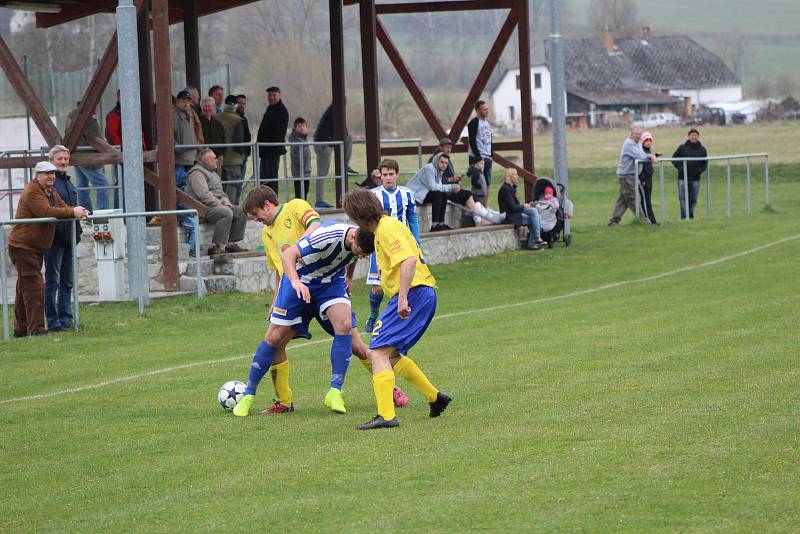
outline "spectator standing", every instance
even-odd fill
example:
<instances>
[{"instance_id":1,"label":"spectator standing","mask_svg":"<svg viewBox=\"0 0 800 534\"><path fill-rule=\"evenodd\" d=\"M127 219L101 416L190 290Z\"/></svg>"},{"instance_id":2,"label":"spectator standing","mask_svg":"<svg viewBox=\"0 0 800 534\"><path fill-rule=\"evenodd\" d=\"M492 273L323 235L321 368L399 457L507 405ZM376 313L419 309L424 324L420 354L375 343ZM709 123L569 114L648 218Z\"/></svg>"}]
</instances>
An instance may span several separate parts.
<instances>
[{"instance_id":1,"label":"spectator standing","mask_svg":"<svg viewBox=\"0 0 800 534\"><path fill-rule=\"evenodd\" d=\"M680 161L671 161L678 171L678 187L681 215L681 219L687 219L685 192L688 188L688 218L693 219L700 185L700 176L706 171L708 164L708 160L686 162L686 172L688 179L688 183L684 184L683 166L684 162ZM687 141L678 147L673 154L672 158L707 158L707 150L699 140L699 131L693 127L689 131Z\"/></svg>"},{"instance_id":2,"label":"spectator standing","mask_svg":"<svg viewBox=\"0 0 800 534\"><path fill-rule=\"evenodd\" d=\"M89 191L83 188L91 187L95 188L96 200L96 209L101 210L109 209L108 194L108 181L101 165L83 165L75 167L77 188L79 188L79 203L84 206L91 212L93 208ZM87 147L94 138L102 138L99 122L93 113L86 125L85 129L79 139L79 145ZM66 126L68 132L77 117L81 101L77 102L78 107L68 114Z\"/></svg>"},{"instance_id":3,"label":"spectator standing","mask_svg":"<svg viewBox=\"0 0 800 534\"><path fill-rule=\"evenodd\" d=\"M247 118L245 112L247 105L247 97L243 93L236 96L237 101L236 112L242 119L243 125L243 142L250 144L252 141L252 137L248 119ZM249 146L244 148L241 169L241 176L246 177L247 162L251 153L251 149ZM239 193L241 193L241 189L240 187Z\"/></svg>"},{"instance_id":4,"label":"spectator standing","mask_svg":"<svg viewBox=\"0 0 800 534\"><path fill-rule=\"evenodd\" d=\"M189 94L191 100L191 104L189 109L189 113L195 133L197 144L203 144L204 140L202 126L199 117L201 113L200 98L199 90L191 85L182 90Z\"/></svg>"},{"instance_id":5,"label":"spectator standing","mask_svg":"<svg viewBox=\"0 0 800 534\"><path fill-rule=\"evenodd\" d=\"M294 179L295 198L300 198L307 201L310 185L310 181L307 177L311 175L311 154L310 145L293 145L290 147L291 163L291 172ZM297 117L294 122L293 129L288 138L288 141L294 143L307 143L308 132L309 128L306 120L301 117Z\"/></svg>"},{"instance_id":6,"label":"spectator standing","mask_svg":"<svg viewBox=\"0 0 800 534\"><path fill-rule=\"evenodd\" d=\"M222 179L225 183L224 189L231 203L238 204L242 189L242 166L244 147L228 147L224 153L222 165ZM217 114L215 118L222 127L224 132L224 143L244 143L244 124L241 117L236 112L237 97L233 95L228 95L225 100L225 104L222 112Z\"/></svg>"},{"instance_id":7,"label":"spectator standing","mask_svg":"<svg viewBox=\"0 0 800 534\"><path fill-rule=\"evenodd\" d=\"M529 232L524 248L531 250L540 250L545 242L541 239L540 216L538 211L531 203L519 203L517 188L519 177L516 169L510 168L505 170L506 176L504 183L498 191L498 200L499 210L505 213L505 222L516 227L524 225L528 226Z\"/></svg>"},{"instance_id":8,"label":"spectator standing","mask_svg":"<svg viewBox=\"0 0 800 534\"><path fill-rule=\"evenodd\" d=\"M44 308L48 331L63 331L71 328L73 320L71 305L71 295L73 287L73 260L76 245L80 242L82 231L80 222L56 223L53 243L44 256L45 274ZM71 181L71 177L66 173L69 163L70 151L62 145L56 145L49 150L49 162L56 166L54 188L67 207L76 207L78 203L77 191ZM75 226L75 242L72 242L70 224Z\"/></svg>"},{"instance_id":9,"label":"spectator standing","mask_svg":"<svg viewBox=\"0 0 800 534\"><path fill-rule=\"evenodd\" d=\"M212 240L212 245L208 252L209 256L226 252L242 252L246 250L235 243L243 240L247 218L238 205L232 204L223 190L221 177L216 173L217 167L217 158L212 149L201 149L199 161L189 172L185 192L205 205L208 209L204 217L205 221L214 225L214 232Z\"/></svg>"},{"instance_id":10,"label":"spectator standing","mask_svg":"<svg viewBox=\"0 0 800 534\"><path fill-rule=\"evenodd\" d=\"M175 145L194 145L198 144L192 118L191 101L191 95L185 90L179 92L176 96L176 102L173 114L173 132ZM175 169L176 187L180 189L185 188L188 170L194 165L197 153L197 148L175 148ZM190 255L194 255L195 248L196 230L193 219L188 215L178 215L177 219L179 223L185 230L188 236ZM184 205L178 204L177 209L185 209Z\"/></svg>"},{"instance_id":11,"label":"spectator standing","mask_svg":"<svg viewBox=\"0 0 800 534\"><path fill-rule=\"evenodd\" d=\"M268 106L264 114L258 130L257 139L258 143L284 143L289 120L288 110L283 103L280 89L274 85L266 89ZM263 146L259 148L260 168L260 179L277 194L279 189L278 175L281 156L287 152L284 146Z\"/></svg>"},{"instance_id":12,"label":"spectator standing","mask_svg":"<svg viewBox=\"0 0 800 534\"><path fill-rule=\"evenodd\" d=\"M16 283L14 337L48 334L44 324L44 281L41 273L44 254L52 245L55 233L55 223L16 225L11 230L8 249L9 257L19 276ZM38 162L34 169L34 179L28 183L19 199L15 215L16 219L53 217L62 218L85 218L89 211L82 207L70 207L65 204L54 188L56 166L48 162Z\"/></svg>"},{"instance_id":13,"label":"spectator standing","mask_svg":"<svg viewBox=\"0 0 800 534\"><path fill-rule=\"evenodd\" d=\"M333 106L331 103L325 110L319 120L313 139L316 143L322 143L326 141L333 141L334 137ZM334 149L339 148L335 145L318 144L314 146L317 163L317 177L319 178L328 176L332 154ZM325 181L317 178L316 183L316 193L315 208L328 208L333 207L324 200ZM350 174L356 174L349 166L352 152L352 138L348 132L345 132L344 151L345 163Z\"/></svg>"},{"instance_id":14,"label":"spectator standing","mask_svg":"<svg viewBox=\"0 0 800 534\"><path fill-rule=\"evenodd\" d=\"M657 162L655 155L646 153L639 144L642 136L642 129L634 126L629 137L623 142L621 150L620 161L616 172L619 183L619 192L608 226L618 226L627 208L635 212L635 161L650 159L653 164Z\"/></svg>"},{"instance_id":15,"label":"spectator standing","mask_svg":"<svg viewBox=\"0 0 800 534\"><path fill-rule=\"evenodd\" d=\"M201 111L200 104L200 94L198 88L192 86L188 86L183 89L190 95L191 99L191 106L197 115L199 115Z\"/></svg>"},{"instance_id":16,"label":"spectator standing","mask_svg":"<svg viewBox=\"0 0 800 534\"><path fill-rule=\"evenodd\" d=\"M484 162L484 174L487 184L487 200L488 198L488 191L492 178L492 128L488 121L489 109L485 101L479 99L474 106L476 116L467 124L469 143L468 149L469 163L471 166L477 161L482 159Z\"/></svg>"},{"instance_id":17,"label":"spectator standing","mask_svg":"<svg viewBox=\"0 0 800 534\"><path fill-rule=\"evenodd\" d=\"M213 98L208 97L201 100L201 113L199 117L203 132L204 144L211 145L223 144L226 142L225 137L225 131L223 125L216 119L215 102ZM225 148L211 146L212 150L214 151L218 158L222 158L226 151Z\"/></svg>"},{"instance_id":18,"label":"spectator standing","mask_svg":"<svg viewBox=\"0 0 800 534\"><path fill-rule=\"evenodd\" d=\"M221 85L215 85L210 88L208 92L208 96L212 98L214 103L215 113L219 113L223 110L224 89Z\"/></svg>"},{"instance_id":19,"label":"spectator standing","mask_svg":"<svg viewBox=\"0 0 800 534\"><path fill-rule=\"evenodd\" d=\"M654 171L653 164L648 161L641 164L639 176L640 204L644 219L652 224L658 224L656 220L652 206L651 200L653 185L653 175ZM643 151L648 154L652 153L653 138L651 133L644 132L641 139ZM657 152L656 157L661 156Z\"/></svg>"},{"instance_id":20,"label":"spectator standing","mask_svg":"<svg viewBox=\"0 0 800 534\"><path fill-rule=\"evenodd\" d=\"M120 93L118 89L116 97L116 105L107 113L106 117L105 136L108 143L113 146L117 146L121 147L122 143L121 118ZM120 185L120 174L119 172L120 166L113 164L112 166L113 182L115 187L114 192L114 202L113 204L115 209L119 207L119 189L115 188ZM143 138L142 144L144 150L147 150ZM58 185L58 173L56 182Z\"/></svg>"},{"instance_id":21,"label":"spectator standing","mask_svg":"<svg viewBox=\"0 0 800 534\"><path fill-rule=\"evenodd\" d=\"M484 170L485 164L483 160L479 160L470 166L467 172L471 185L471 193L473 198L477 202L483 203L485 205L488 192L488 186L484 174Z\"/></svg>"}]
</instances>

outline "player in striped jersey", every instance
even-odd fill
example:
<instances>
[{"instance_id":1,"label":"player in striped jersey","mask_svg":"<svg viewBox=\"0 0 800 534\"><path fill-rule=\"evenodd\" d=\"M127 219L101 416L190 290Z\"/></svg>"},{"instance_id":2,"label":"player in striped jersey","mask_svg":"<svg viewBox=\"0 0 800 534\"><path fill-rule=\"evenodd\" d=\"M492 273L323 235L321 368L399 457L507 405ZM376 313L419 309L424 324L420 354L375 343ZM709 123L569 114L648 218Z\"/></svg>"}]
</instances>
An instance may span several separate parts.
<instances>
[{"instance_id":1,"label":"player in striped jersey","mask_svg":"<svg viewBox=\"0 0 800 534\"><path fill-rule=\"evenodd\" d=\"M420 240L419 223L416 211L416 200L412 191L405 187L396 185L399 172L399 165L396 160L386 159L380 163L379 168L381 175L382 186L375 188L371 190L381 203L386 214L405 224L410 230L419 245ZM370 267L367 279L367 285L371 286L369 298L370 302L370 314L365 325L365 331L371 333L380 311L380 306L384 297L380 282L380 275L378 270L376 257L374 253L370 256Z\"/></svg>"},{"instance_id":2,"label":"player in striped jersey","mask_svg":"<svg viewBox=\"0 0 800 534\"><path fill-rule=\"evenodd\" d=\"M352 312L349 294L355 263L359 257L365 257L374 250L373 235L348 224L336 223L321 226L284 251L281 256L283 272L270 318L270 325L253 361L245 395L237 405L241 416L247 415L254 400L255 390L278 352L283 351L292 338L310 339L309 324L313 317L333 338L330 356L332 369L330 388L323 403L336 413L346 413L341 392L352 352L356 351L361 357L366 358L367 349L358 332L355 316Z\"/></svg>"}]
</instances>

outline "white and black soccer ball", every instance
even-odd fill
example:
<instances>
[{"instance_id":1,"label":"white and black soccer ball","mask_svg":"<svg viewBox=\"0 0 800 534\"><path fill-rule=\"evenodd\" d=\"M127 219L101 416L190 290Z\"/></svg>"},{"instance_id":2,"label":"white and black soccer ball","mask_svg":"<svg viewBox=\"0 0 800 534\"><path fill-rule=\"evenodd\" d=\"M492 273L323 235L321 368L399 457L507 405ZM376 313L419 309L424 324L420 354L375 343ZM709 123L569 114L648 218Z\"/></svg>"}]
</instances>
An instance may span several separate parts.
<instances>
[{"instance_id":1,"label":"white and black soccer ball","mask_svg":"<svg viewBox=\"0 0 800 534\"><path fill-rule=\"evenodd\" d=\"M246 385L240 381L232 380L225 383L220 387L218 395L218 400L223 409L228 410L232 410L244 395Z\"/></svg>"}]
</instances>

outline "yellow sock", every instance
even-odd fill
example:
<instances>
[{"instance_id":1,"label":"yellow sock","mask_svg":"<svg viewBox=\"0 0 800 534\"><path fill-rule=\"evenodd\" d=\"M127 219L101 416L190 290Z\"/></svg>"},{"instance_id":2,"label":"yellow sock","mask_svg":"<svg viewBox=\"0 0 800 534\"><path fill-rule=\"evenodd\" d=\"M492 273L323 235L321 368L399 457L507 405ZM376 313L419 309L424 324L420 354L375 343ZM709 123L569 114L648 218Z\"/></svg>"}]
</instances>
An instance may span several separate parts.
<instances>
[{"instance_id":1,"label":"yellow sock","mask_svg":"<svg viewBox=\"0 0 800 534\"><path fill-rule=\"evenodd\" d=\"M378 414L388 421L396 417L393 399L393 391L395 384L395 379L393 371L383 371L373 375L373 387L376 399L378 410Z\"/></svg>"},{"instance_id":2,"label":"yellow sock","mask_svg":"<svg viewBox=\"0 0 800 534\"><path fill-rule=\"evenodd\" d=\"M372 372L372 365L369 359L365 359L363 360L359 358L358 359L360 362L366 369L370 374L371 376Z\"/></svg>"},{"instance_id":3,"label":"yellow sock","mask_svg":"<svg viewBox=\"0 0 800 534\"><path fill-rule=\"evenodd\" d=\"M438 391L431 383L423 372L419 368L414 361L406 356L402 356L394 366L394 371L401 377L412 385L416 389L425 396L429 403L436 400Z\"/></svg>"},{"instance_id":4,"label":"yellow sock","mask_svg":"<svg viewBox=\"0 0 800 534\"><path fill-rule=\"evenodd\" d=\"M289 407L292 403L292 391L289 385L289 362L287 360L279 364L271 366L270 371L276 394L276 400L285 406Z\"/></svg>"}]
</instances>

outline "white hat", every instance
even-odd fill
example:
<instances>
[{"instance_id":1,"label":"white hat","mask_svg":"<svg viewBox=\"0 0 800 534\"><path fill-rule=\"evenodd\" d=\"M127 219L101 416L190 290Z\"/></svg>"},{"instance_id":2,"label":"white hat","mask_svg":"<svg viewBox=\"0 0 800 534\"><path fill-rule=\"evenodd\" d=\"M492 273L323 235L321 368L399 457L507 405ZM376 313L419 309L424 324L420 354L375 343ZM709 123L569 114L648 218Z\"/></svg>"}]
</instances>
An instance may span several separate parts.
<instances>
[{"instance_id":1,"label":"white hat","mask_svg":"<svg viewBox=\"0 0 800 534\"><path fill-rule=\"evenodd\" d=\"M34 171L36 173L46 173L53 172L57 171L57 167L51 163L47 161L41 161L36 164Z\"/></svg>"}]
</instances>

